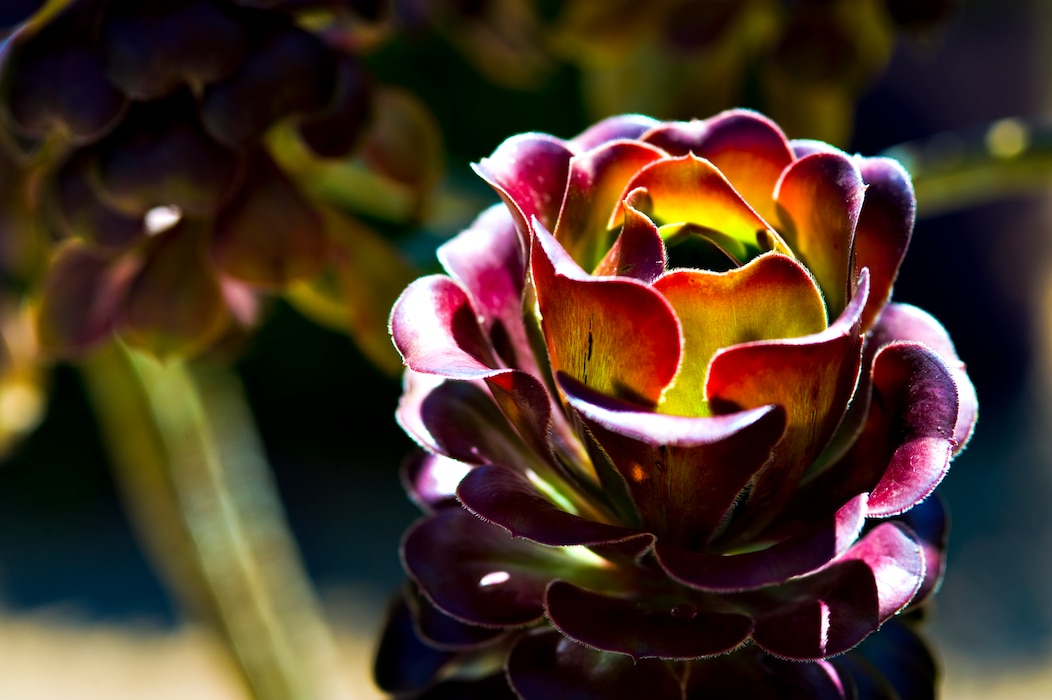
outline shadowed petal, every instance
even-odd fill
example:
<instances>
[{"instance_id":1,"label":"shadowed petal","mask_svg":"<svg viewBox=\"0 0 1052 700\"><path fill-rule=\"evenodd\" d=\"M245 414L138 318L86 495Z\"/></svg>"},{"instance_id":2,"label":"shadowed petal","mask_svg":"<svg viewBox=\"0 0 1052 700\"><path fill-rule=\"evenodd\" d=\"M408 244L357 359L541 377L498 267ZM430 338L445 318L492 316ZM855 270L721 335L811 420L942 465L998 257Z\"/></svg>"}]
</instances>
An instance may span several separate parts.
<instances>
[{"instance_id":1,"label":"shadowed petal","mask_svg":"<svg viewBox=\"0 0 1052 700\"><path fill-rule=\"evenodd\" d=\"M671 414L699 416L707 413L706 381L711 360L719 349L751 341L798 337L818 333L826 328L825 308L819 292L806 269L790 258L775 253L758 257L743 267L720 273L690 269L676 270L659 279L653 285L670 303L680 321L684 338L683 360L673 383L663 396L660 411Z\"/></svg>"},{"instance_id":2,"label":"shadowed petal","mask_svg":"<svg viewBox=\"0 0 1052 700\"><path fill-rule=\"evenodd\" d=\"M767 462L772 448L781 436L784 426L784 412L773 405L716 417L694 418L643 412L630 405L606 399L564 375L559 375L559 383L573 409L580 415L594 440L608 456L626 483L647 530L656 533L661 541L688 548L701 548L713 534L745 486Z\"/></svg>"},{"instance_id":3,"label":"shadowed petal","mask_svg":"<svg viewBox=\"0 0 1052 700\"><path fill-rule=\"evenodd\" d=\"M528 369L534 366L521 317L525 270L524 256L510 213L505 205L497 204L487 209L477 217L470 227L439 247L437 254L443 266L470 296L473 308L478 312L483 329L498 354L507 365Z\"/></svg>"},{"instance_id":4,"label":"shadowed petal","mask_svg":"<svg viewBox=\"0 0 1052 700\"><path fill-rule=\"evenodd\" d=\"M911 603L911 607L922 605L936 592L941 584L946 566L946 548L949 530L948 516L945 504L937 492L894 520L908 527L918 540L925 560L925 580Z\"/></svg>"},{"instance_id":5,"label":"shadowed petal","mask_svg":"<svg viewBox=\"0 0 1052 700\"><path fill-rule=\"evenodd\" d=\"M640 601L611 597L592 592L563 581L554 581L548 588L545 601L548 616L553 625L564 634L592 648L625 654L635 659L658 657L666 659L689 659L727 652L739 646L748 636L752 629L752 621L744 615L698 609L685 600L671 601L650 598Z\"/></svg>"},{"instance_id":6,"label":"shadowed petal","mask_svg":"<svg viewBox=\"0 0 1052 700\"><path fill-rule=\"evenodd\" d=\"M400 475L403 486L415 504L426 512L432 512L436 509L451 506L459 506L456 499L456 489L460 481L473 467L467 464L439 455L417 450L404 460L400 469Z\"/></svg>"},{"instance_id":7,"label":"shadowed petal","mask_svg":"<svg viewBox=\"0 0 1052 700\"><path fill-rule=\"evenodd\" d=\"M526 634L513 648L508 658L507 673L513 687L523 700L550 700L557 697L563 700L636 700L641 697L650 700L681 700L682 694L679 683L666 663L652 660L635 661L627 656L595 651L554 632Z\"/></svg>"},{"instance_id":8,"label":"shadowed petal","mask_svg":"<svg viewBox=\"0 0 1052 700\"><path fill-rule=\"evenodd\" d=\"M755 646L746 646L732 654L697 660L690 664L685 698L711 700L739 700L746 697L750 700L844 700L853 697L845 687L845 682L829 662L800 663L771 656ZM868 696L865 700L877 700Z\"/></svg>"},{"instance_id":9,"label":"shadowed petal","mask_svg":"<svg viewBox=\"0 0 1052 700\"><path fill-rule=\"evenodd\" d=\"M782 233L792 250L800 256L817 280L824 294L830 319L840 315L852 294L850 287L857 275L852 274L852 260L855 231L863 203L865 187L861 174L853 161L845 155L826 152L809 155L795 162L785 170L776 188L775 197L781 213Z\"/></svg>"},{"instance_id":10,"label":"shadowed petal","mask_svg":"<svg viewBox=\"0 0 1052 700\"><path fill-rule=\"evenodd\" d=\"M43 285L36 321L36 331L42 351L50 358L74 356L87 350L110 335L119 306L137 265L129 259L115 261L80 242L70 241L58 247L50 263Z\"/></svg>"},{"instance_id":11,"label":"shadowed petal","mask_svg":"<svg viewBox=\"0 0 1052 700\"><path fill-rule=\"evenodd\" d=\"M542 325L553 370L566 372L584 384L602 393L650 406L656 405L662 392L674 376L680 360L680 327L672 310L662 296L648 286L630 278L590 278L572 261L551 235L538 226L532 253L532 270Z\"/></svg>"},{"instance_id":12,"label":"shadowed petal","mask_svg":"<svg viewBox=\"0 0 1052 700\"><path fill-rule=\"evenodd\" d=\"M897 161L887 158L861 158L857 160L866 189L855 235L855 267L856 275L864 267L869 269L871 277L870 297L863 315L863 331L867 331L891 296L892 288L912 234L916 208L915 196L909 175Z\"/></svg>"},{"instance_id":13,"label":"shadowed petal","mask_svg":"<svg viewBox=\"0 0 1052 700\"><path fill-rule=\"evenodd\" d=\"M663 568L675 579L687 585L710 591L742 591L778 583L820 568L845 551L856 539L864 522L865 510L865 496L859 496L844 506L823 525L759 551L730 555L707 554L687 551L658 542L655 552Z\"/></svg>"},{"instance_id":14,"label":"shadowed petal","mask_svg":"<svg viewBox=\"0 0 1052 700\"><path fill-rule=\"evenodd\" d=\"M403 565L425 596L442 611L464 623L487 627L524 626L543 617L543 596L547 584L558 575L559 564L566 564L561 552L514 539L503 529L486 523L463 509L449 508L441 510L412 526L404 538L402 552Z\"/></svg>"},{"instance_id":15,"label":"shadowed petal","mask_svg":"<svg viewBox=\"0 0 1052 700\"><path fill-rule=\"evenodd\" d=\"M871 373L869 410L864 427L851 448L822 472L805 482L784 515L783 522L811 522L814 512L824 512L860 493L871 492L868 508L870 517L885 517L905 511L922 501L932 492L948 470L954 441L953 432L957 408L953 378L937 356L931 350L914 343L897 342L883 347L876 355Z\"/></svg>"},{"instance_id":16,"label":"shadowed petal","mask_svg":"<svg viewBox=\"0 0 1052 700\"><path fill-rule=\"evenodd\" d=\"M506 529L512 536L551 546L599 545L621 541L643 535L653 542L653 537L632 529L585 519L564 510L542 495L536 486L525 476L507 467L492 465L483 465L472 471L458 486L457 495L466 508L485 520Z\"/></svg>"},{"instance_id":17,"label":"shadowed petal","mask_svg":"<svg viewBox=\"0 0 1052 700\"><path fill-rule=\"evenodd\" d=\"M474 626L460 622L438 610L411 585L406 585L405 598L412 613L416 634L430 646L447 651L469 651L491 644L506 632L500 628Z\"/></svg>"},{"instance_id":18,"label":"shadowed petal","mask_svg":"<svg viewBox=\"0 0 1052 700\"><path fill-rule=\"evenodd\" d=\"M460 379L482 378L498 372L477 320L477 316L464 289L448 277L433 275L420 278L406 288L396 302L391 313L390 326L394 342L406 366L416 371Z\"/></svg>"},{"instance_id":19,"label":"shadowed petal","mask_svg":"<svg viewBox=\"0 0 1052 700\"><path fill-rule=\"evenodd\" d=\"M447 663L456 658L454 653L433 648L422 641L415 628L411 610L401 594L388 610L386 621L373 664L373 676L381 690L392 693L404 693L417 692L427 687Z\"/></svg>"},{"instance_id":20,"label":"shadowed petal","mask_svg":"<svg viewBox=\"0 0 1052 700\"><path fill-rule=\"evenodd\" d=\"M811 660L833 656L852 648L910 602L924 579L924 559L916 542L900 528L891 523L885 523L872 530L836 563L816 573L789 582L767 592L759 591L757 595L772 596L782 604L771 610L769 600L762 604L764 612L758 614L753 639L758 645L774 655L790 659Z\"/></svg>"},{"instance_id":21,"label":"shadowed petal","mask_svg":"<svg viewBox=\"0 0 1052 700\"><path fill-rule=\"evenodd\" d=\"M915 632L910 620L903 615L888 621L877 634L870 635L857 647L847 654L833 659L831 663L848 675L859 689L861 698L877 700L936 700L939 674L939 665L925 641Z\"/></svg>"},{"instance_id":22,"label":"shadowed petal","mask_svg":"<svg viewBox=\"0 0 1052 700\"><path fill-rule=\"evenodd\" d=\"M591 269L609 247L611 218L618 206L627 184L637 172L650 163L666 156L660 149L639 142L615 141L573 157L570 162L569 178L558 221L553 231L555 237L571 256L584 268Z\"/></svg>"}]
</instances>

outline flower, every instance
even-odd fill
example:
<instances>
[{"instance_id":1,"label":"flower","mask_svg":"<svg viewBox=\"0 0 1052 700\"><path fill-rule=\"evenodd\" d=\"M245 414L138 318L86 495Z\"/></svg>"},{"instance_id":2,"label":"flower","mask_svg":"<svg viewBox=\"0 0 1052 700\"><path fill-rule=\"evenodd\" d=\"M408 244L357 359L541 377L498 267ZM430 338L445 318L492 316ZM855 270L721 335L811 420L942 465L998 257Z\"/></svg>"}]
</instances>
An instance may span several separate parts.
<instances>
[{"instance_id":1,"label":"flower","mask_svg":"<svg viewBox=\"0 0 1052 700\"><path fill-rule=\"evenodd\" d=\"M884 684L930 687L936 672L908 620L936 589L944 567L945 516L933 491L971 435L977 412L975 392L945 330L918 308L890 302L892 286L912 233L915 203L908 175L895 160L851 156L818 141L789 141L774 123L754 111L732 110L703 121L661 122L639 115L612 116L568 141L535 132L511 137L475 168L503 199L438 251L445 273L422 277L407 287L391 312L390 331L407 368L397 419L424 450L406 465L406 488L426 513L405 535L401 555L411 583L391 619L376 661L380 686L399 693L449 692L454 681L490 697L640 697L774 697L842 697Z\"/></svg>"}]
</instances>

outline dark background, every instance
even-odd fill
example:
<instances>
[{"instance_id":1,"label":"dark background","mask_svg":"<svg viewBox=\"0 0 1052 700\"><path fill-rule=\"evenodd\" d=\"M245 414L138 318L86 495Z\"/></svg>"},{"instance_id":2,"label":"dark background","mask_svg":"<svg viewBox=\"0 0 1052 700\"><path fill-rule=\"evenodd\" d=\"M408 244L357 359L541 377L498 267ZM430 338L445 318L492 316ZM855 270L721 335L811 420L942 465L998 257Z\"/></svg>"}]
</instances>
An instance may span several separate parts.
<instances>
[{"instance_id":1,"label":"dark background","mask_svg":"<svg viewBox=\"0 0 1052 700\"><path fill-rule=\"evenodd\" d=\"M1052 653L1052 596L1047 595L1052 565L1050 426L1046 288L1052 263L1046 247L1052 219L1046 199L1031 195L971 206L920 220L895 292L897 300L917 304L937 316L949 330L978 390L981 419L974 439L939 490L950 506L952 518L948 577L934 607L932 632L946 657L995 666L1040 661ZM302 556L323 597L350 591L361 600L381 602L401 579L396 549L402 531L418 513L402 493L396 469L411 445L393 421L400 383L375 372L347 337L322 329L280 302L238 365ZM137 545L114 487L92 415L73 368L56 367L48 417L0 469L0 610L25 613L59 609L76 620L177 625L180 616ZM901 142L989 122L1005 116L1046 114L1050 90L1046 50L1052 12L1041 2L972 2L961 3L939 38L929 45L900 43L889 68L866 92L859 107L852 149L868 156ZM456 125L447 135L450 179L487 196L467 167L510 134L532 129L569 137L585 126L571 71L558 74L541 98L487 85L449 48L436 41L415 48L421 61L383 64L386 79L409 86L432 106L441 123ZM374 625L375 619L333 620L334 625ZM486 110L475 109L471 95L486 95Z\"/></svg>"}]
</instances>

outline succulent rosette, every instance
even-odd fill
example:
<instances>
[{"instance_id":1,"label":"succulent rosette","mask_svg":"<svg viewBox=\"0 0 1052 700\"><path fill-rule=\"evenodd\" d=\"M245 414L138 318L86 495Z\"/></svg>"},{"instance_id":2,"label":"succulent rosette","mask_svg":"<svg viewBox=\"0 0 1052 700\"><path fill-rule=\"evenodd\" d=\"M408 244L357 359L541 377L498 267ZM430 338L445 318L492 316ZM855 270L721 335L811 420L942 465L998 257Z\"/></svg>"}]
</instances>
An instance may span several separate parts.
<instances>
[{"instance_id":1,"label":"succulent rosette","mask_svg":"<svg viewBox=\"0 0 1052 700\"><path fill-rule=\"evenodd\" d=\"M934 318L913 306L890 303L892 287L912 232L915 202L909 176L893 159L852 156L817 141L790 141L774 123L754 111L732 110L703 121L661 122L637 114L608 118L568 141L537 132L513 136L476 167L502 200L438 250L445 273L422 277L407 287L391 312L391 333L407 367L397 420L423 449L407 463L404 476L410 495L426 513L404 536L402 556L410 580L381 641L376 668L379 685L405 697L635 698L732 697L896 697L898 692L932 692L935 666L909 621L938 585L944 566L945 517L934 490L970 436L978 412L974 390L947 334Z\"/></svg>"}]
</instances>

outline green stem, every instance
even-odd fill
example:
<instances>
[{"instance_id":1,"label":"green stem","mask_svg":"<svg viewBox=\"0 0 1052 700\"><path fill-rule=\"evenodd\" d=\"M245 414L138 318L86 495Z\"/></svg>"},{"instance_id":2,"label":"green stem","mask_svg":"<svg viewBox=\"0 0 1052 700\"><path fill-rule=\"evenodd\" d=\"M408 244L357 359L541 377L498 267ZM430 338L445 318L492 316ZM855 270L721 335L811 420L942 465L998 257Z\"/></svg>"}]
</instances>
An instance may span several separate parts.
<instances>
[{"instance_id":1,"label":"green stem","mask_svg":"<svg viewBox=\"0 0 1052 700\"><path fill-rule=\"evenodd\" d=\"M252 696L261 700L332 700L348 697L338 672L334 641L300 562L239 383L233 374L221 367L174 363L162 365L143 355L111 344L81 365L130 515L161 575L188 609L211 625L225 641Z\"/></svg>"},{"instance_id":2,"label":"green stem","mask_svg":"<svg viewBox=\"0 0 1052 700\"><path fill-rule=\"evenodd\" d=\"M1005 118L982 127L941 133L925 139L900 144L886 150L883 154L901 161L912 177L918 205L918 216L924 217L962 209L1012 196L1047 192L1052 186L1052 123L1016 118Z\"/></svg>"}]
</instances>

